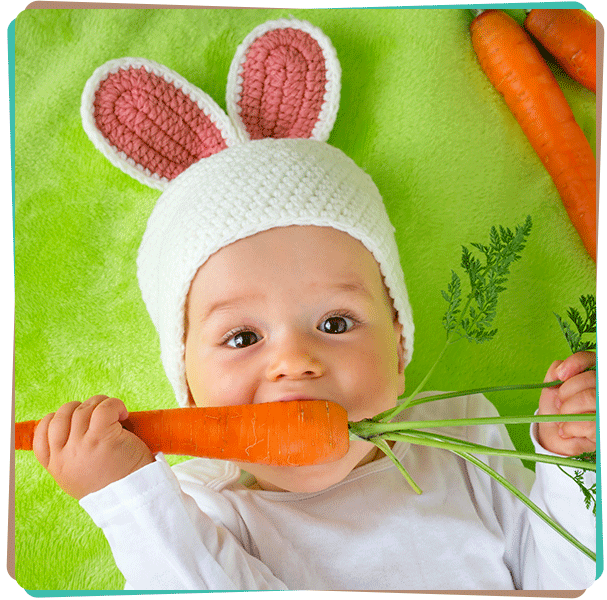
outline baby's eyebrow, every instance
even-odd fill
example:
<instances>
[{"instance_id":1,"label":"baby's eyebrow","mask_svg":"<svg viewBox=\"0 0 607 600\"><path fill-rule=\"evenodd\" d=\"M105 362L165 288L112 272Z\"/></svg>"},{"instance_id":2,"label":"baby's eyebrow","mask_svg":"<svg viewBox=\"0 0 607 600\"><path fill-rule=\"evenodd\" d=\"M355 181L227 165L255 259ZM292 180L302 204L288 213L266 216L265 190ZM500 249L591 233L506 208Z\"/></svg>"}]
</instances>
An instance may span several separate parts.
<instances>
[{"instance_id":1,"label":"baby's eyebrow","mask_svg":"<svg viewBox=\"0 0 607 600\"><path fill-rule=\"evenodd\" d=\"M393 312L394 310L393 302L388 290L382 280L382 286L383 294L374 290L373 286L370 288L357 278L353 278L353 279L337 283L327 289L334 289L332 290L341 291L356 295L367 301L374 302L377 300L381 300L382 295L384 300Z\"/></svg>"},{"instance_id":2,"label":"baby's eyebrow","mask_svg":"<svg viewBox=\"0 0 607 600\"><path fill-rule=\"evenodd\" d=\"M351 293L365 297L365 298L373 301L374 297L370 290L361 282L357 280L351 280L328 285L323 287L331 291Z\"/></svg>"},{"instance_id":3,"label":"baby's eyebrow","mask_svg":"<svg viewBox=\"0 0 607 600\"><path fill-rule=\"evenodd\" d=\"M252 300L257 300L263 298L262 294L252 294L249 293L230 297L226 299L219 300L211 304L204 312L201 317L201 321L203 322L209 319L214 313L224 311L241 305Z\"/></svg>"},{"instance_id":4,"label":"baby's eyebrow","mask_svg":"<svg viewBox=\"0 0 607 600\"><path fill-rule=\"evenodd\" d=\"M262 294L256 294L246 293L222 299L212 303L202 314L200 321L205 322L215 313L228 310L256 300L261 300L266 297ZM326 283L312 284L310 287L333 293L342 292L359 295L364 297L369 300L374 300L373 295L363 283L355 280L328 284Z\"/></svg>"},{"instance_id":5,"label":"baby's eyebrow","mask_svg":"<svg viewBox=\"0 0 607 600\"><path fill-rule=\"evenodd\" d=\"M351 282L345 282L336 284L333 286L339 290L357 293L361 293L367 295L371 293L368 290L362 283L357 281Z\"/></svg>"}]
</instances>

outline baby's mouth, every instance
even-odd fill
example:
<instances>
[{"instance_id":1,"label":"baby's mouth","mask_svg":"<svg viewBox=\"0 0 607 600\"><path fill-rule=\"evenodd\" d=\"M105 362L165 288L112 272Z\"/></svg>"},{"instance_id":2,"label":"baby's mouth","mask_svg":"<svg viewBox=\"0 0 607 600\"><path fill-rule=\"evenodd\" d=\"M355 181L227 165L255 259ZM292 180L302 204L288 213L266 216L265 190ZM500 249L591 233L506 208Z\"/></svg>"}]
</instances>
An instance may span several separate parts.
<instances>
[{"instance_id":1,"label":"baby's mouth","mask_svg":"<svg viewBox=\"0 0 607 600\"><path fill-rule=\"evenodd\" d=\"M308 395L294 394L286 395L276 399L275 401L279 402L294 401L322 401L326 400L325 398L313 397Z\"/></svg>"}]
</instances>

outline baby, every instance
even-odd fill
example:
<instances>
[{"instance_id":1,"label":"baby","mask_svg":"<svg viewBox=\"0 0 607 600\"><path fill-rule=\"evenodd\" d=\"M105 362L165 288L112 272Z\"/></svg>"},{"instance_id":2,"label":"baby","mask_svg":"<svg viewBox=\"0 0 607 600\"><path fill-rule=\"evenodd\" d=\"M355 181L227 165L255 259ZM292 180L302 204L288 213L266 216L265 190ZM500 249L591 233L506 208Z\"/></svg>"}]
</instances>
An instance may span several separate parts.
<instances>
[{"instance_id":1,"label":"baby","mask_svg":"<svg viewBox=\"0 0 607 600\"><path fill-rule=\"evenodd\" d=\"M284 21L265 24L239 47L229 81L246 97L249 49L275 34L301 45L303 39L324 56L323 93L311 127L297 116L297 128L309 133L268 140L256 133L261 117L247 119L245 101L229 116L246 129L248 137L235 133L229 120L218 118L216 105L204 112L229 141L171 177L160 160L126 160L92 131L91 113L104 140L112 136L91 109L87 132L117 165L164 190L149 220L138 257L138 276L144 300L159 334L163 364L180 406L216 406L304 399L330 399L346 408L350 421L370 417L394 406L405 388L405 370L413 351L413 322L395 239L381 196L369 177L339 150L325 143L335 113L322 103L335 102L336 59L325 36L306 22ZM391 448L424 492L415 495L393 463L367 441L352 441L347 455L336 461L316 466L284 467L193 459L171 468L161 454L154 455L140 439L120 426L129 413L120 399L97 395L83 402L70 402L40 421L34 440L35 455L63 489L78 500L105 534L128 588L178 590L327 589L331 590L582 589L594 582L595 566L498 484L453 454L398 442ZM556 467L538 463L535 475L518 461L490 457L489 462L584 543L594 546L595 519L584 507L577 485ZM593 353L578 353L550 366L545 381L563 380L564 384L541 392L539 414L594 413L596 398ZM537 450L569 456L596 449L594 422L544 423L532 430ZM413 419L471 417L496 415L494 408L480 395L447 402L420 404L406 414ZM481 444L512 447L504 427L451 428L445 432ZM96 74L84 98L97 97L110 76L138 78L143 60ZM169 79L160 66L147 63L144 68L166 86Z\"/></svg>"}]
</instances>

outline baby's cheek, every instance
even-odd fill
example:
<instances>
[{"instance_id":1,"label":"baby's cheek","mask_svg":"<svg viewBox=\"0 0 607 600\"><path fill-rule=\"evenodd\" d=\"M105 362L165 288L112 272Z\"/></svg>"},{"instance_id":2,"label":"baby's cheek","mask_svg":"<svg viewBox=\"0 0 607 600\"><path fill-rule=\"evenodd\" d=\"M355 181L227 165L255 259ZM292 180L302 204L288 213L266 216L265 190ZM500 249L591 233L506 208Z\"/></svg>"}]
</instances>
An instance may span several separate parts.
<instances>
[{"instance_id":1,"label":"baby's cheek","mask_svg":"<svg viewBox=\"0 0 607 600\"><path fill-rule=\"evenodd\" d=\"M225 406L245 403L250 396L250 391L246 390L247 377L244 368L229 364L206 351L204 347L195 346L186 349L186 377L190 394L196 406Z\"/></svg>"},{"instance_id":2,"label":"baby's cheek","mask_svg":"<svg viewBox=\"0 0 607 600\"><path fill-rule=\"evenodd\" d=\"M348 406L343 406L348 412L348 418L352 421L356 421L373 417L377 414L395 406L398 397L396 388L391 379L379 377L376 373L367 378L353 379L351 380L352 386L346 402Z\"/></svg>"},{"instance_id":3,"label":"baby's cheek","mask_svg":"<svg viewBox=\"0 0 607 600\"><path fill-rule=\"evenodd\" d=\"M224 406L253 403L255 393L255 389L244 371L234 374L230 373L218 374L221 373L217 371L208 374L209 385L206 386L205 400L209 406Z\"/></svg>"},{"instance_id":4,"label":"baby's cheek","mask_svg":"<svg viewBox=\"0 0 607 600\"><path fill-rule=\"evenodd\" d=\"M358 420L372 417L381 412L396 405L398 394L398 386L397 373L392 373L385 364L381 366L376 363L371 365L367 362L357 364L353 362L347 383L348 388L346 409L350 420Z\"/></svg>"}]
</instances>

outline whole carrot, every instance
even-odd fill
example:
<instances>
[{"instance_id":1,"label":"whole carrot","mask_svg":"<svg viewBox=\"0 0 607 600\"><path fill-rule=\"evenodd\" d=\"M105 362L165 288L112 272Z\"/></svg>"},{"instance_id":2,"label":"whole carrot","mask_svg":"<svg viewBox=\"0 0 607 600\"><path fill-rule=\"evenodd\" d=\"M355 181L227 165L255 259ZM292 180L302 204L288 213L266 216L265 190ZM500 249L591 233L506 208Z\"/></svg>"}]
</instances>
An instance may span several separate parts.
<instances>
[{"instance_id":1,"label":"whole carrot","mask_svg":"<svg viewBox=\"0 0 607 600\"><path fill-rule=\"evenodd\" d=\"M122 425L146 443L152 452L232 460L244 462L285 466L315 465L336 460L344 456L349 447L347 411L334 402L305 400L219 407L165 409L148 411L132 412ZM34 431L39 420L15 423L15 450L31 450Z\"/></svg>"},{"instance_id":2,"label":"whole carrot","mask_svg":"<svg viewBox=\"0 0 607 600\"><path fill-rule=\"evenodd\" d=\"M523 24L527 30L554 58L567 74L588 89L596 93L596 21L584 11L579 9L531 9L528 14Z\"/></svg>"},{"instance_id":3,"label":"whole carrot","mask_svg":"<svg viewBox=\"0 0 607 600\"><path fill-rule=\"evenodd\" d=\"M569 216L592 259L596 261L596 161L589 143L578 124L555 78L530 37L517 22L503 11L495 10L485 10L475 17L470 26L472 43L482 68L498 92L504 96L505 101L553 180Z\"/></svg>"}]
</instances>

